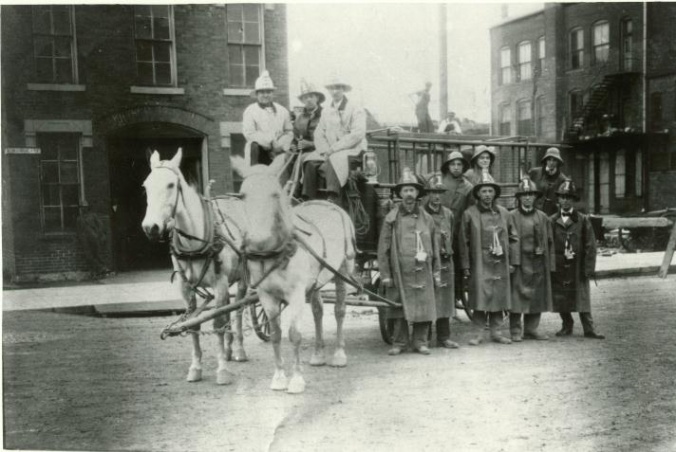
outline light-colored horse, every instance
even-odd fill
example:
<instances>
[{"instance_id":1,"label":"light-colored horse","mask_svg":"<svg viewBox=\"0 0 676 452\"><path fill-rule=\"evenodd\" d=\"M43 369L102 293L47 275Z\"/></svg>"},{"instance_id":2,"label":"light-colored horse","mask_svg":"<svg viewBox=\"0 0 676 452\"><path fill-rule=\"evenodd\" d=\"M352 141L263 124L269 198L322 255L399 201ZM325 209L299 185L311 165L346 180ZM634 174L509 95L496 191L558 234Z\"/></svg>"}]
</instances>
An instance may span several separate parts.
<instances>
[{"instance_id":1,"label":"light-colored horse","mask_svg":"<svg viewBox=\"0 0 676 452\"><path fill-rule=\"evenodd\" d=\"M212 208L208 209L198 192L187 183L179 169L183 151L179 149L171 161L161 161L157 150L152 154L150 160L151 172L144 182L147 198L147 210L141 226L150 240L158 240L173 228L174 239L172 256L173 268L181 277L182 295L190 312L196 309L196 295L191 286L199 283L199 287L213 289L216 308L229 303L229 284L241 280L240 256L228 243L210 259L200 252L207 244L214 223L218 223L218 229L212 234L226 238L239 249L242 242L242 234L238 225L243 223L243 204L237 199L222 199L212 200ZM237 361L247 361L243 346L242 327L242 314L240 309L235 315L235 347L232 351L233 334L217 330L225 326L229 316L216 318L213 323L218 339L218 359L217 384L231 384L234 377L225 363L233 358ZM192 382L202 380L202 355L198 326L192 333L192 360L186 380ZM247 288L240 282L238 296L243 296Z\"/></svg>"},{"instance_id":2,"label":"light-colored horse","mask_svg":"<svg viewBox=\"0 0 676 452\"><path fill-rule=\"evenodd\" d=\"M244 244L245 265L249 275L248 285L256 286L260 300L270 322L271 338L275 356L275 371L271 385L272 390L286 390L290 393L302 393L306 387L302 373L300 355L301 334L298 325L307 296L311 301L315 324L315 348L310 361L311 365L325 365L322 323L323 307L319 289L333 279L336 287L335 315L337 324L337 343L330 365L341 367L347 364L343 326L345 315L345 284L330 272L295 239L293 235L298 235L320 256L330 265L344 274L352 274L354 269L355 247L354 227L346 212L333 204L323 201L311 201L292 208L289 199L278 182L277 172L283 160L279 158L268 167L257 165L249 168L241 158L233 158L233 167L245 178L240 191L247 220L245 229ZM294 347L294 362L290 381L286 376L280 349L281 335L280 313L283 300L288 305L283 315L290 320L289 337Z\"/></svg>"}]
</instances>

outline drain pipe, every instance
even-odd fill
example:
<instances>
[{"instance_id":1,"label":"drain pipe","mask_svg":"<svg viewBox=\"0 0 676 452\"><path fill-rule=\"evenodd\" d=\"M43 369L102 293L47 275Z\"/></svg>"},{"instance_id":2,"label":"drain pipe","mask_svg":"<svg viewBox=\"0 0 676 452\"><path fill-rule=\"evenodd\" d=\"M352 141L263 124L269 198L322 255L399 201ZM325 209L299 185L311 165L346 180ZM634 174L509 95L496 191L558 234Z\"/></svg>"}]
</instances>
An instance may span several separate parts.
<instances>
[{"instance_id":1,"label":"drain pipe","mask_svg":"<svg viewBox=\"0 0 676 452\"><path fill-rule=\"evenodd\" d=\"M647 133L647 99L648 95L647 76L647 35L648 31L647 8L647 2L643 2L643 31L642 50L643 54L642 63L642 87L643 91L642 102L642 130L644 134Z\"/></svg>"}]
</instances>

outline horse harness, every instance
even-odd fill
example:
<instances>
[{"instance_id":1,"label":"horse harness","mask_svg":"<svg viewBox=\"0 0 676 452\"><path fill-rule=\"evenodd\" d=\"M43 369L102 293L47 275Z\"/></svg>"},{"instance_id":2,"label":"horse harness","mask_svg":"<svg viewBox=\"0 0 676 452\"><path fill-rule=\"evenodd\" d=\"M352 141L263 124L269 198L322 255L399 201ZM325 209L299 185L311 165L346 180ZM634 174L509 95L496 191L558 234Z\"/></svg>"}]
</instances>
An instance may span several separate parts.
<instances>
[{"instance_id":1,"label":"horse harness","mask_svg":"<svg viewBox=\"0 0 676 452\"><path fill-rule=\"evenodd\" d=\"M171 282L177 272L181 274L182 278L189 286L190 290L198 294L207 300L213 299L213 295L201 288L202 282L213 261L215 268L215 273L219 272L222 263L218 257L226 244L240 257L240 251L234 242L235 238L227 224L225 216L220 209L214 199L200 196L204 214L204 238L197 237L174 226L172 230L170 244L170 254L178 260L190 261L204 259L205 261L197 281L193 283L189 282L184 270L179 265L179 270L172 271ZM180 174L174 167L162 165L157 168L171 170L177 177L177 185L176 196L172 210L171 219L175 218L179 202L183 197L183 193ZM189 240L200 242L201 246L196 249L186 249L181 246L179 236L183 237ZM214 203L222 221L214 221ZM221 233L219 227L222 223L230 237Z\"/></svg>"}]
</instances>

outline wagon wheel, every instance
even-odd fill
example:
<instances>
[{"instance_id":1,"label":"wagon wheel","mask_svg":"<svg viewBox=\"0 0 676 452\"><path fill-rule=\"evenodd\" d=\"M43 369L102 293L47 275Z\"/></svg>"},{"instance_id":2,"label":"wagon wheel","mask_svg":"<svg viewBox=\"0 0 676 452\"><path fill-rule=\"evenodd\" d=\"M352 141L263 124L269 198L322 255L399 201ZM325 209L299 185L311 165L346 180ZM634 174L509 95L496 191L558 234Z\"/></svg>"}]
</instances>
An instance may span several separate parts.
<instances>
[{"instance_id":1,"label":"wagon wheel","mask_svg":"<svg viewBox=\"0 0 676 452\"><path fill-rule=\"evenodd\" d=\"M378 317L381 336L384 342L389 345L393 344L394 329L395 319L387 319L387 308L378 307ZM385 290L380 285L380 278L378 277L375 284L376 293L380 295L385 295Z\"/></svg>"},{"instance_id":2,"label":"wagon wheel","mask_svg":"<svg viewBox=\"0 0 676 452\"><path fill-rule=\"evenodd\" d=\"M263 342L270 342L270 325L266 313L259 301L249 305L251 319L254 330L256 334ZM280 315L287 306L287 302L282 302L281 305Z\"/></svg>"}]
</instances>

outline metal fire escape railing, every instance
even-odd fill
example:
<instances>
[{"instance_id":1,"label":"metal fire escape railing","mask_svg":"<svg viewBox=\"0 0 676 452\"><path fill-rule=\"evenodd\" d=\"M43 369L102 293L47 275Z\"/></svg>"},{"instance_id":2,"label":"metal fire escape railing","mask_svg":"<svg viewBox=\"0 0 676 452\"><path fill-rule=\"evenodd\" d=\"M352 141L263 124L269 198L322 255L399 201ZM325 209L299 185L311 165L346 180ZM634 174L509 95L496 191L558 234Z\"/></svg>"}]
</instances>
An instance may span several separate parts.
<instances>
[{"instance_id":1,"label":"metal fire escape railing","mask_svg":"<svg viewBox=\"0 0 676 452\"><path fill-rule=\"evenodd\" d=\"M616 87L618 83L624 76L639 73L639 70L633 69L639 65L633 64L635 59L628 58L622 61L622 67L616 72L602 74L608 71L608 64L603 65L598 68L588 88L591 92L588 100L574 118L569 126L567 130L569 134L574 135L578 134L585 130L588 120L597 112L609 95L612 89ZM600 83L596 84L599 76L602 76Z\"/></svg>"}]
</instances>

